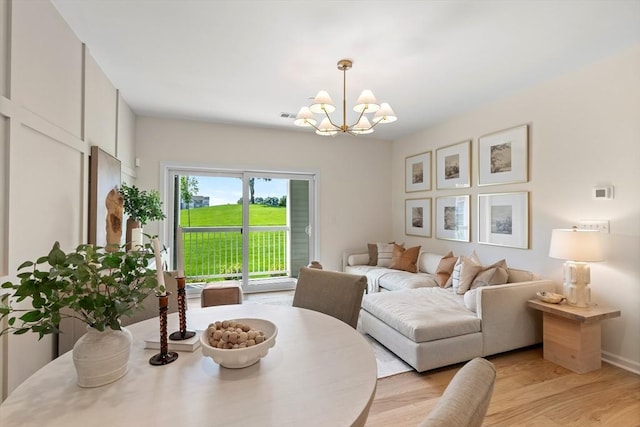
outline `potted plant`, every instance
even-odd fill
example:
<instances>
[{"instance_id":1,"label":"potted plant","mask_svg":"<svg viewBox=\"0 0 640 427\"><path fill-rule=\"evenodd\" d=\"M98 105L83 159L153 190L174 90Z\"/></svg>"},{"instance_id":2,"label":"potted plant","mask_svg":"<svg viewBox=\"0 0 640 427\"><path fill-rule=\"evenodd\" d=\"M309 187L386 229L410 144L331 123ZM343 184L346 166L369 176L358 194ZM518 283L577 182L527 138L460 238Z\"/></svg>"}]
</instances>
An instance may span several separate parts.
<instances>
[{"instance_id":1,"label":"potted plant","mask_svg":"<svg viewBox=\"0 0 640 427\"><path fill-rule=\"evenodd\" d=\"M123 207L124 211L128 216L126 234L127 249L131 249L131 242L135 240L136 245L141 245L142 233L142 228L147 222L164 219L165 215L162 211L162 204L158 190L141 190L134 185L130 186L126 184L122 184L120 192L124 198L124 203ZM132 230L138 229L135 234Z\"/></svg>"},{"instance_id":2,"label":"potted plant","mask_svg":"<svg viewBox=\"0 0 640 427\"><path fill-rule=\"evenodd\" d=\"M22 334L29 332L39 333L39 340L46 334L58 333L61 320L68 318L79 319L87 325L87 333L76 342L73 351L79 385L91 387L114 381L126 373L131 343L131 334L120 325L120 318L134 313L144 299L157 288L156 270L146 268L154 254L150 244L145 245L142 250L126 252L123 247L113 252L107 252L104 248L91 245L81 245L66 254L57 241L48 254L39 258L34 262L28 260L18 267L19 283L4 282L2 288L13 289L14 303L0 304L0 320L7 318L8 327L0 332L0 336L5 333ZM31 308L24 308L25 304L17 304L31 297Z\"/></svg>"}]
</instances>

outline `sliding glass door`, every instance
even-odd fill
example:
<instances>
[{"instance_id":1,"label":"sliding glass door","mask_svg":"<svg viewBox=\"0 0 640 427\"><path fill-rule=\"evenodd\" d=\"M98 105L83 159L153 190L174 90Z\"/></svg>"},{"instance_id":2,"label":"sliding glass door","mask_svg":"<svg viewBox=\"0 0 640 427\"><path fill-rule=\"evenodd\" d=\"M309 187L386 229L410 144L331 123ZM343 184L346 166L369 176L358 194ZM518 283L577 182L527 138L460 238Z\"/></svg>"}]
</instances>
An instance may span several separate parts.
<instances>
[{"instance_id":1,"label":"sliding glass door","mask_svg":"<svg viewBox=\"0 0 640 427\"><path fill-rule=\"evenodd\" d=\"M292 289L300 267L308 264L314 253L314 175L274 173L237 172L181 168L169 171L173 196L172 235L173 247L177 247L177 226L181 227L182 232L185 274L189 283L203 283L213 281L236 281L241 283L245 292L287 289Z\"/></svg>"}]
</instances>

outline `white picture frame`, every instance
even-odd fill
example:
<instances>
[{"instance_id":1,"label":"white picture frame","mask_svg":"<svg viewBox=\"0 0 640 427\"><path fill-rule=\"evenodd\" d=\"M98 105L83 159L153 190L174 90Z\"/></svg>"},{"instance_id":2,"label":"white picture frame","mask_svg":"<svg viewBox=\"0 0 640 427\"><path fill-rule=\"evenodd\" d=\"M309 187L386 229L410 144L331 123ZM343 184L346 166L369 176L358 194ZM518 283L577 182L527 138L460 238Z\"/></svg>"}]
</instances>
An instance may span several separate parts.
<instances>
[{"instance_id":1,"label":"white picture frame","mask_svg":"<svg viewBox=\"0 0 640 427\"><path fill-rule=\"evenodd\" d=\"M411 156L405 157L405 192L430 191L431 189L431 151L428 151Z\"/></svg>"},{"instance_id":2,"label":"white picture frame","mask_svg":"<svg viewBox=\"0 0 640 427\"><path fill-rule=\"evenodd\" d=\"M506 193L478 194L478 242L482 244L527 249L529 248L529 192L510 192Z\"/></svg>"},{"instance_id":3,"label":"white picture frame","mask_svg":"<svg viewBox=\"0 0 640 427\"><path fill-rule=\"evenodd\" d=\"M482 136L478 139L478 186L519 183L528 181L528 142L529 128L527 124L519 126Z\"/></svg>"},{"instance_id":4,"label":"white picture frame","mask_svg":"<svg viewBox=\"0 0 640 427\"><path fill-rule=\"evenodd\" d=\"M436 198L436 211L435 215L436 221L436 239L451 240L465 242L470 242L470 195L460 195L458 196L449 196Z\"/></svg>"},{"instance_id":5,"label":"white picture frame","mask_svg":"<svg viewBox=\"0 0 640 427\"><path fill-rule=\"evenodd\" d=\"M431 212L432 198L423 198L421 199L407 199L405 202L405 234L408 235L424 237L431 237L432 233L431 226Z\"/></svg>"}]
</instances>

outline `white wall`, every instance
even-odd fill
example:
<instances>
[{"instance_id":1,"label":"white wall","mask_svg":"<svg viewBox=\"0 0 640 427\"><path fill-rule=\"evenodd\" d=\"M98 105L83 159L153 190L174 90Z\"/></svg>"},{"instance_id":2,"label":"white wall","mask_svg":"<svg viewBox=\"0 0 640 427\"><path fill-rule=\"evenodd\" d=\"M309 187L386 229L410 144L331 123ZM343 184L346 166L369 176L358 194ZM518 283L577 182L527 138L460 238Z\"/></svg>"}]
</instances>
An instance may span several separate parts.
<instances>
[{"instance_id":1,"label":"white wall","mask_svg":"<svg viewBox=\"0 0 640 427\"><path fill-rule=\"evenodd\" d=\"M591 264L593 301L622 310L622 318L603 321L602 345L605 359L640 372L640 309L640 155L640 46L631 49L563 77L442 123L394 143L392 172L393 238L441 253L450 248L457 254L467 254L475 249L483 262L490 263L503 258L512 266L528 269L562 283L562 261L548 257L551 229L571 227L581 219L610 219L610 234L604 237L607 244L607 261ZM434 198L451 194L471 194L472 219L471 244L432 239L404 236L404 199L421 196ZM404 169L405 157L428 150L436 149L466 139L472 139L472 188L453 191L435 191L405 194L404 189ZM477 187L477 141L479 136L521 124L530 124L530 179L528 183ZM506 191L530 191L530 250L515 249L477 244L477 194ZM610 201L595 201L591 199L592 186L610 184L615 185L615 199Z\"/></svg>"},{"instance_id":2,"label":"white wall","mask_svg":"<svg viewBox=\"0 0 640 427\"><path fill-rule=\"evenodd\" d=\"M48 252L55 241L59 241L66 250L86 241L88 220L88 172L90 145L97 145L112 154L120 151L127 153L128 175L135 176L132 164L135 124L135 115L118 96L117 92L83 45L48 1L0 1L0 219L0 283L9 280L16 281L17 266L26 260L32 260ZM56 350L50 335L38 342L36 334L3 336L0 345L1 399L35 371L51 360ZM119 121L127 126L116 128Z\"/></svg>"},{"instance_id":3,"label":"white wall","mask_svg":"<svg viewBox=\"0 0 640 427\"><path fill-rule=\"evenodd\" d=\"M342 251L349 247L365 245L368 239L386 239L390 238L391 210L390 206L391 182L389 163L391 143L368 137L339 136L334 138L319 137L312 132L287 132L264 129L253 129L191 121L138 117L136 138L137 154L140 160L137 183L143 189L160 188L160 162L170 161L190 165L203 165L226 169L242 169L266 171L289 171L318 173L319 227L320 236L319 261L329 269L339 269ZM156 223L146 226L145 232L157 232Z\"/></svg>"}]
</instances>

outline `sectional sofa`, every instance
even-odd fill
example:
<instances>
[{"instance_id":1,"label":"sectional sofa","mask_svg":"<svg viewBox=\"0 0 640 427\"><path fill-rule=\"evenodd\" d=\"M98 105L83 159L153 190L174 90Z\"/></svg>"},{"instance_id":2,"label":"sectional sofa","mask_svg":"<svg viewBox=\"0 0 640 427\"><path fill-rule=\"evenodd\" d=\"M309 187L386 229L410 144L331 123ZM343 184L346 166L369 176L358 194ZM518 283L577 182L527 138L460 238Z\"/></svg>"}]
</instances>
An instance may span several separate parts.
<instances>
[{"instance_id":1,"label":"sectional sofa","mask_svg":"<svg viewBox=\"0 0 640 427\"><path fill-rule=\"evenodd\" d=\"M534 297L538 291L555 292L556 285L551 281L541 279L531 272L506 267L506 262L502 261L491 266L478 267L477 257L473 263L466 257L455 257L455 269L450 276L465 275L468 289L463 287L445 286L447 282L453 282L450 277L445 283L437 270L443 260L444 256L421 251L416 261L416 273L382 266L370 265L368 251L347 251L343 258L345 272L365 275L368 280L368 292L363 298L360 320L361 331L370 335L419 372L540 343L542 339L540 314L527 308L526 301ZM496 275L485 274L495 265L499 265L500 284L496 284ZM464 269L465 264L475 268Z\"/></svg>"}]
</instances>

